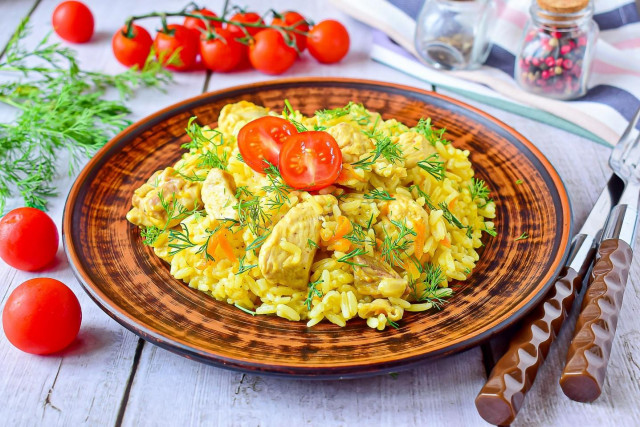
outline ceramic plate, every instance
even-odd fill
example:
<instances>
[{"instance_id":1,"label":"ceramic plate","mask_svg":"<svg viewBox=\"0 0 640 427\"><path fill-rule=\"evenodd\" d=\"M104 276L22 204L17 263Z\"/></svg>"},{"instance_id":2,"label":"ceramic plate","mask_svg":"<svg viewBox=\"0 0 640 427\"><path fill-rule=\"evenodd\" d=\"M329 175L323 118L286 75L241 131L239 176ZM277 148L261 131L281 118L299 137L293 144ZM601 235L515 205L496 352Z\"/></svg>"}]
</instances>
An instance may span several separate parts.
<instances>
[{"instance_id":1,"label":"ceramic plate","mask_svg":"<svg viewBox=\"0 0 640 427\"><path fill-rule=\"evenodd\" d=\"M335 378L356 377L405 369L429 359L454 353L478 344L517 321L539 302L561 269L570 238L571 216L567 192L552 165L530 142L503 123L477 109L437 93L382 82L342 79L305 78L274 81L231 88L198 96L158 112L126 129L101 149L80 174L69 195L64 214L63 230L66 253L78 279L93 300L116 321L150 342L189 358L226 368L300 377ZM399 329L389 328L382 332L368 328L362 319L350 321L344 329L324 322L312 328L274 316L252 316L189 287L170 276L168 266L142 244L138 228L125 221L133 192L155 171L175 162L183 152L179 146L187 140L184 129L190 116L198 116L198 122L215 126L221 107L244 99L280 111L285 98L308 116L318 109L341 107L351 101L363 103L368 109L382 113L384 119L394 118L412 127L422 117L431 117L435 126L447 128L446 137L457 147L470 150L476 176L487 181L497 205L496 237L485 236L486 245L471 279L454 285L455 294L441 311L406 314ZM516 240L523 232L531 236L526 240Z\"/></svg>"}]
</instances>

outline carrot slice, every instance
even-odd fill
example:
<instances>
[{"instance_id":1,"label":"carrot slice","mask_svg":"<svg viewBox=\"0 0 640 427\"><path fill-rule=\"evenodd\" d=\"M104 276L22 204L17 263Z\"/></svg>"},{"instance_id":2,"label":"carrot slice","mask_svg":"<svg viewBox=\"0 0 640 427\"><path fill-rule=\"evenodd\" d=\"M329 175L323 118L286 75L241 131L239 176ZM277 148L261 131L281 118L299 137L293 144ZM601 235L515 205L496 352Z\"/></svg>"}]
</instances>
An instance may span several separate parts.
<instances>
[{"instance_id":1,"label":"carrot slice","mask_svg":"<svg viewBox=\"0 0 640 427\"><path fill-rule=\"evenodd\" d=\"M452 210L454 207L457 201L457 196L456 196L449 202L448 206L449 210Z\"/></svg>"},{"instance_id":2,"label":"carrot slice","mask_svg":"<svg viewBox=\"0 0 640 427\"><path fill-rule=\"evenodd\" d=\"M439 242L446 247L450 248L451 247L451 243L448 237L446 237Z\"/></svg>"},{"instance_id":3,"label":"carrot slice","mask_svg":"<svg viewBox=\"0 0 640 427\"><path fill-rule=\"evenodd\" d=\"M421 221L415 222L416 237L414 241L414 254L418 260L423 256L423 250L426 238L426 225Z\"/></svg>"},{"instance_id":4,"label":"carrot slice","mask_svg":"<svg viewBox=\"0 0 640 427\"><path fill-rule=\"evenodd\" d=\"M341 238L331 245L330 245L329 249L346 253L350 250L351 243L348 239Z\"/></svg>"}]
</instances>

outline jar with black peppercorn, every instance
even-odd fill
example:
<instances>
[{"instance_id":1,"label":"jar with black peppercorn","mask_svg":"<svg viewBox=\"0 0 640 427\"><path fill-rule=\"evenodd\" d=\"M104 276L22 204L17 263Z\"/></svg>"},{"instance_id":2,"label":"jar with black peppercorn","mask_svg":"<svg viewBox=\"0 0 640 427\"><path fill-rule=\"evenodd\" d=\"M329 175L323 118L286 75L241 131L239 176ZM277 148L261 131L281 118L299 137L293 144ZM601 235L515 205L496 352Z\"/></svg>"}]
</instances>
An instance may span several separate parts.
<instances>
[{"instance_id":1,"label":"jar with black peppercorn","mask_svg":"<svg viewBox=\"0 0 640 427\"><path fill-rule=\"evenodd\" d=\"M587 82L598 33L598 26L593 20L593 3L588 0L534 0L530 9L531 19L526 26L515 68L515 78L521 87L528 91L552 98L566 100L583 96L587 90Z\"/></svg>"}]
</instances>

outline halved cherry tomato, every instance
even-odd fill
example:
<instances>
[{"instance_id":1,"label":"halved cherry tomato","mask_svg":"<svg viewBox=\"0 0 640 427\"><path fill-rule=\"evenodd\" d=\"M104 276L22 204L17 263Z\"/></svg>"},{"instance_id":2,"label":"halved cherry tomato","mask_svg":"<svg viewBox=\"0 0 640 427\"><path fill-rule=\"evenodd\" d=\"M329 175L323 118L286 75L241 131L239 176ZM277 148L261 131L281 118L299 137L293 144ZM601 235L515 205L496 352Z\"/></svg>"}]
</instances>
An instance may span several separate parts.
<instances>
[{"instance_id":1,"label":"halved cherry tomato","mask_svg":"<svg viewBox=\"0 0 640 427\"><path fill-rule=\"evenodd\" d=\"M183 24L183 26L193 31L198 38L199 39L203 31L207 31L207 23L209 24L209 28L222 28L222 23L218 21L209 20L205 19L200 19L192 17L185 17ZM210 10L205 8L201 9L197 9L189 13L195 15L217 17L218 15Z\"/></svg>"},{"instance_id":2,"label":"halved cherry tomato","mask_svg":"<svg viewBox=\"0 0 640 427\"><path fill-rule=\"evenodd\" d=\"M145 28L133 24L131 30L130 38L127 33L127 25L124 26L113 35L112 42L112 47L114 55L121 64L128 67L137 66L139 70L143 67L150 52L153 41L150 35Z\"/></svg>"},{"instance_id":3,"label":"halved cherry tomato","mask_svg":"<svg viewBox=\"0 0 640 427\"><path fill-rule=\"evenodd\" d=\"M265 116L252 121L248 123L239 131L237 140L239 150L245 163L251 167L255 171L263 173L268 166L264 160L278 167L280 151L283 143L293 135L297 133L296 127L288 121L279 117Z\"/></svg>"},{"instance_id":4,"label":"halved cherry tomato","mask_svg":"<svg viewBox=\"0 0 640 427\"><path fill-rule=\"evenodd\" d=\"M329 133L322 131L310 131L299 133L288 138L282 147L280 153L279 168L283 178L287 184L296 189L317 190L328 186L335 182L339 175L342 167L342 154L340 148L335 140Z\"/></svg>"},{"instance_id":5,"label":"halved cherry tomato","mask_svg":"<svg viewBox=\"0 0 640 427\"><path fill-rule=\"evenodd\" d=\"M249 58L253 67L262 72L268 74L276 75L281 74L291 67L295 61L298 55L295 49L287 45L283 36L278 30L272 29L267 29L257 34L254 38L254 42L250 45L249 52Z\"/></svg>"},{"instance_id":6,"label":"halved cherry tomato","mask_svg":"<svg viewBox=\"0 0 640 427\"><path fill-rule=\"evenodd\" d=\"M300 13L293 11L287 11L276 16L272 21L272 25L281 26L285 27L297 24L294 28L299 31L308 32L309 30L309 26L304 18ZM298 51L301 52L305 50L307 45L307 38L305 35L292 32L289 32L290 37L294 38L295 40Z\"/></svg>"},{"instance_id":7,"label":"halved cherry tomato","mask_svg":"<svg viewBox=\"0 0 640 427\"><path fill-rule=\"evenodd\" d=\"M202 34L200 42L200 52L204 65L209 69L213 71L222 72L230 71L236 67L242 59L245 52L246 46L236 41L228 30L220 28L216 30L215 38L208 39L207 34Z\"/></svg>"},{"instance_id":8,"label":"halved cherry tomato","mask_svg":"<svg viewBox=\"0 0 640 427\"><path fill-rule=\"evenodd\" d=\"M158 32L154 41L154 45L156 56L166 68L182 71L190 69L195 62L199 47L198 40L192 31L181 25L176 24L172 24L167 26L168 30L166 33L162 31Z\"/></svg>"},{"instance_id":9,"label":"halved cherry tomato","mask_svg":"<svg viewBox=\"0 0 640 427\"><path fill-rule=\"evenodd\" d=\"M259 23L263 24L264 22L259 14L252 12L240 12L232 16L230 20L231 21L245 24L246 23L254 24ZM227 29L232 33L234 37L238 38L242 38L246 36L245 32L243 31L242 27L237 26L232 24L228 24ZM253 27L245 27L248 33L252 36L254 36L265 28Z\"/></svg>"},{"instance_id":10,"label":"halved cherry tomato","mask_svg":"<svg viewBox=\"0 0 640 427\"><path fill-rule=\"evenodd\" d=\"M325 20L314 26L309 33L307 44L310 54L317 60L322 63L334 63L339 61L348 53L350 41L349 35L345 27L337 21L333 20Z\"/></svg>"}]
</instances>

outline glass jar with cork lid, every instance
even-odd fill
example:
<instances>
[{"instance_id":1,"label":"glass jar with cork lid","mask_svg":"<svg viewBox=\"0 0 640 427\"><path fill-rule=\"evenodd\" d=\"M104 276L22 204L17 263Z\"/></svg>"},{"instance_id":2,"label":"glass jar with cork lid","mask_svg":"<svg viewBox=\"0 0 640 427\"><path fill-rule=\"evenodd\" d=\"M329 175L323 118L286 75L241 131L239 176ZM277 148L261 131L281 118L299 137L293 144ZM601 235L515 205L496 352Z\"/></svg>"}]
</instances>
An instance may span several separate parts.
<instances>
[{"instance_id":1,"label":"glass jar with cork lid","mask_svg":"<svg viewBox=\"0 0 640 427\"><path fill-rule=\"evenodd\" d=\"M588 0L534 0L530 9L531 17L525 29L516 62L514 78L522 88L530 92L557 99L567 100L583 96L587 91L587 83L598 32L597 24L593 21L594 5Z\"/></svg>"}]
</instances>

